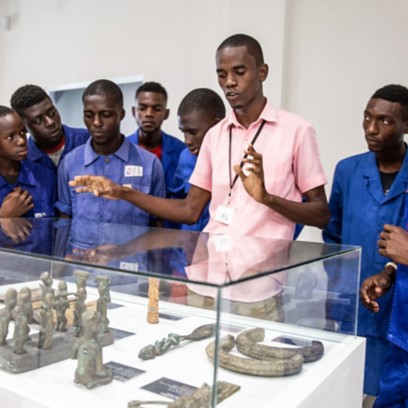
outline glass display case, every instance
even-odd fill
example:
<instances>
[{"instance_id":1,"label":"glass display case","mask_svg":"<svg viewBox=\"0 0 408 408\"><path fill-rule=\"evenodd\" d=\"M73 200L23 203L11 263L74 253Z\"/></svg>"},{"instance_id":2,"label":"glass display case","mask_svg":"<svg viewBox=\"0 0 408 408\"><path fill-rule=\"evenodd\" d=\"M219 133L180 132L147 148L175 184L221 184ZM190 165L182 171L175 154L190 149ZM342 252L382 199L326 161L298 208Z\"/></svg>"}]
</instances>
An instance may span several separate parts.
<instances>
[{"instance_id":1,"label":"glass display case","mask_svg":"<svg viewBox=\"0 0 408 408\"><path fill-rule=\"evenodd\" d=\"M160 401L168 406L227 407L247 406L327 407L361 406L364 354L364 340L356 336L360 250L356 247L222 235L58 219L2 219L0 225L0 297L4 304L0 320L0 332L8 322L7 343L0 347L0 397L7 407L24 407L62 408L76 405L106 407L143 407L142 402ZM24 290L30 289L32 310L30 319L23 311ZM175 405L193 399L196 405ZM62 319L60 304L64 300L66 305ZM29 330L29 339L20 334Z\"/></svg>"}]
</instances>

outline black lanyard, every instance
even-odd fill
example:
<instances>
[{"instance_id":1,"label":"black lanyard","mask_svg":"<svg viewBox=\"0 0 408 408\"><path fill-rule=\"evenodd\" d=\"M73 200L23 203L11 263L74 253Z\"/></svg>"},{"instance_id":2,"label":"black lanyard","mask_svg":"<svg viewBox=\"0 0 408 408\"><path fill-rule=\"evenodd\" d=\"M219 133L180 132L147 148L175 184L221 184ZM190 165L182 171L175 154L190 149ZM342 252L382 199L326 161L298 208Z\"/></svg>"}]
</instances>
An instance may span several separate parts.
<instances>
[{"instance_id":1,"label":"black lanyard","mask_svg":"<svg viewBox=\"0 0 408 408\"><path fill-rule=\"evenodd\" d=\"M234 186L238 178L238 175L236 174L234 179L232 182L232 173L231 169L232 165L232 125L230 125L229 132L229 175L230 187L229 198L231 195L231 193ZM254 137L250 143L252 145L254 145L263 128L266 121L264 119L258 128L256 133ZM249 155L245 154L242 159L240 165L241 169L243 165L243 160Z\"/></svg>"}]
</instances>

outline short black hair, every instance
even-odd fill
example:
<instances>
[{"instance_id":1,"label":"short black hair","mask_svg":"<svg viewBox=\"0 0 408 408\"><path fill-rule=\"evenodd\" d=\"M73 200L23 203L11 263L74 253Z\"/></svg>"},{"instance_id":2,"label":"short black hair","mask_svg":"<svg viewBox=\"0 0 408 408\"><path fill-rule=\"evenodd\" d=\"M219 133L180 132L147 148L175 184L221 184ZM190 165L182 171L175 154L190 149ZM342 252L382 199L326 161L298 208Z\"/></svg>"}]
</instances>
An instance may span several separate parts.
<instances>
[{"instance_id":1,"label":"short black hair","mask_svg":"<svg viewBox=\"0 0 408 408\"><path fill-rule=\"evenodd\" d=\"M19 115L23 114L24 110L46 99L50 99L49 95L48 95L44 89L39 86L31 84L27 84L20 87L12 94L10 101L11 106Z\"/></svg>"},{"instance_id":2,"label":"short black hair","mask_svg":"<svg viewBox=\"0 0 408 408\"><path fill-rule=\"evenodd\" d=\"M200 88L190 91L182 100L178 108L177 114L179 116L188 114L194 111L204 111L208 112L215 118L221 119L225 117L225 107L223 102L221 98L217 93L210 89L206 88Z\"/></svg>"},{"instance_id":3,"label":"short black hair","mask_svg":"<svg viewBox=\"0 0 408 408\"><path fill-rule=\"evenodd\" d=\"M408 88L401 85L395 84L391 84L383 87L375 91L371 98L372 99L381 99L400 104L403 118L404 122L408 120Z\"/></svg>"},{"instance_id":4,"label":"short black hair","mask_svg":"<svg viewBox=\"0 0 408 408\"><path fill-rule=\"evenodd\" d=\"M142 92L149 92L158 93L163 95L166 102L167 102L168 96L166 89L159 83L155 82L146 82L137 88L135 95L135 99Z\"/></svg>"},{"instance_id":5,"label":"short black hair","mask_svg":"<svg viewBox=\"0 0 408 408\"><path fill-rule=\"evenodd\" d=\"M15 113L15 111L9 107L2 105L0 105L0 117L4 117L9 115Z\"/></svg>"},{"instance_id":6,"label":"short black hair","mask_svg":"<svg viewBox=\"0 0 408 408\"><path fill-rule=\"evenodd\" d=\"M112 95L115 99L118 104L123 108L123 95L122 91L118 85L110 80L104 79L100 79L93 82L87 86L83 93L82 98L83 103L87 96L96 95Z\"/></svg>"},{"instance_id":7,"label":"short black hair","mask_svg":"<svg viewBox=\"0 0 408 408\"><path fill-rule=\"evenodd\" d=\"M236 47L245 46L247 49L250 55L252 55L255 61L258 66L264 64L264 60L262 48L260 44L257 40L250 36L245 34L236 34L229 37L222 42L217 48L217 52L225 48L232 47Z\"/></svg>"}]
</instances>

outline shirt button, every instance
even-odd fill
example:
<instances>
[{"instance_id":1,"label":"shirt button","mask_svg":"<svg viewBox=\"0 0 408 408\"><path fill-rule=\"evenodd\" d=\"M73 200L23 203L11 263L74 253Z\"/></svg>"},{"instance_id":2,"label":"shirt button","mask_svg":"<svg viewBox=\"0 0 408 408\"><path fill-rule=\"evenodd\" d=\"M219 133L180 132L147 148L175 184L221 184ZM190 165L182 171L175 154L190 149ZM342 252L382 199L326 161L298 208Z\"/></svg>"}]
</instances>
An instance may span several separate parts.
<instances>
[{"instance_id":1,"label":"shirt button","mask_svg":"<svg viewBox=\"0 0 408 408\"><path fill-rule=\"evenodd\" d=\"M109 163L110 161L110 159L109 158L105 158L105 163Z\"/></svg>"}]
</instances>

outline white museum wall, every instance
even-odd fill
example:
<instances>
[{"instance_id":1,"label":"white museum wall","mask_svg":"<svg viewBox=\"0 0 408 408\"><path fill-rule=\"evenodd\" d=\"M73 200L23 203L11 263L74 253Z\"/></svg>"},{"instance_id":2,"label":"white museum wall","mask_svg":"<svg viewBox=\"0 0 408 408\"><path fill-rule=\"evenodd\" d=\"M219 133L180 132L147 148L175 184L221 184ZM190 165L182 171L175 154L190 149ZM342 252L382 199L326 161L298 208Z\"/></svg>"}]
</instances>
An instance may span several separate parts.
<instances>
[{"instance_id":1,"label":"white museum wall","mask_svg":"<svg viewBox=\"0 0 408 408\"><path fill-rule=\"evenodd\" d=\"M347 156L353 155L367 150L362 129L363 112L368 100L375 90L387 84L398 83L408 86L408 54L407 50L408 32L408 2L404 0L346 0L339 2L331 0L288 0L288 29L286 53L286 73L283 94L283 106L305 117L316 126L321 156L329 181L326 191L329 196L334 168L337 162ZM304 240L321 240L321 232L314 228L305 228L300 238Z\"/></svg>"},{"instance_id":2,"label":"white museum wall","mask_svg":"<svg viewBox=\"0 0 408 408\"><path fill-rule=\"evenodd\" d=\"M241 31L253 35L266 45L265 51L268 61L276 54L279 63L272 66L271 79L266 86L275 103L280 104L282 77L282 65L285 1L277 0L269 3L262 0L253 0L250 4L243 0L207 0L202 2L191 0L154 0L150 1L132 0L119 0L115 2L108 0L0 0L5 6L0 8L0 15L6 12L12 16L12 26L10 32L0 33L0 46L2 65L0 84L0 103L8 103L10 94L21 85L30 82L52 89L102 78L115 78L141 75L145 81L153 80L163 83L169 94L170 119L165 123L164 130L181 137L177 129L176 110L183 96L193 88L208 87L218 91L215 69L215 51L220 42L228 36Z\"/></svg>"},{"instance_id":3,"label":"white museum wall","mask_svg":"<svg viewBox=\"0 0 408 408\"><path fill-rule=\"evenodd\" d=\"M329 0L208 0L200 2L196 0L119 0L115 2L104 0L0 0L0 16L10 15L12 24L10 31L0 31L0 104L8 104L11 93L23 83L35 83L50 89L104 77L113 78L140 75L145 81L154 80L161 82L169 91L169 106L172 112L164 127L167 131L181 137L177 129L176 112L179 101L192 88L206 86L218 91L215 72L214 57L216 46L229 35L238 32L245 32L257 38L263 46L266 60L270 66L270 74L265 86L265 92L273 103L302 115L316 126L323 164L329 180L326 191L329 196L334 166L341 158L366 150L361 125L362 113L368 99L377 88L389 83L401 83L408 86L408 54L405 49L408 38L408 2L404 0L345 0L341 2ZM306 227L300 238L307 240L320 240L320 230Z\"/></svg>"}]
</instances>

